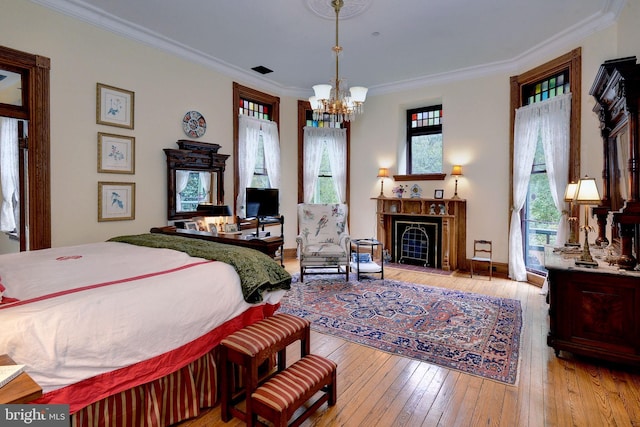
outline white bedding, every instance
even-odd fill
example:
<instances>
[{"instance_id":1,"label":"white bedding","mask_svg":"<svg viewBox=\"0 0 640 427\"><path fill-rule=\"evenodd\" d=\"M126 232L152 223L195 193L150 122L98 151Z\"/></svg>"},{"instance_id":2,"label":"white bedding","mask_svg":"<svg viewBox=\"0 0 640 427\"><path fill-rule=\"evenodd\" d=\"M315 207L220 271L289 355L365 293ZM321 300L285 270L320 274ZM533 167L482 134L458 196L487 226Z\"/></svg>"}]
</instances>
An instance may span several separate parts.
<instances>
[{"instance_id":1,"label":"white bedding","mask_svg":"<svg viewBox=\"0 0 640 427\"><path fill-rule=\"evenodd\" d=\"M46 393L93 376L127 366L173 350L205 334L251 307L243 298L238 275L232 267L224 263L193 258L183 253L167 249L158 249L113 242L98 243L0 256L0 282L6 289L3 296L20 299L18 303L0 305L0 353L8 353L16 363L25 364L28 372ZM265 303L276 303L285 292L278 291L265 296ZM82 287L92 288L53 297L41 297Z\"/></svg>"}]
</instances>

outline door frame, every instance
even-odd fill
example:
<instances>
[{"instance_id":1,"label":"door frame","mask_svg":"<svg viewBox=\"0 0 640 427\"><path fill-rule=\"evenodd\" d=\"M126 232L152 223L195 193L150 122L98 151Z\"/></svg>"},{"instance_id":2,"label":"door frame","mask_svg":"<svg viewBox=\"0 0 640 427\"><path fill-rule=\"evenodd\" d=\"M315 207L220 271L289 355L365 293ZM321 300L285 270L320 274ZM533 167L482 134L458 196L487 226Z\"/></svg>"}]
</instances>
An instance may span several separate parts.
<instances>
[{"instance_id":1,"label":"door frame","mask_svg":"<svg viewBox=\"0 0 640 427\"><path fill-rule=\"evenodd\" d=\"M11 70L17 70L23 77L23 105L19 107L0 103L0 115L20 119L28 120L28 180L26 192L21 181L21 200L25 201L25 221L21 221L20 228L20 251L42 249L51 247L51 206L50 173L50 58L19 51L8 47L0 46L0 67L6 67ZM29 232L27 236L26 229L27 223Z\"/></svg>"}]
</instances>

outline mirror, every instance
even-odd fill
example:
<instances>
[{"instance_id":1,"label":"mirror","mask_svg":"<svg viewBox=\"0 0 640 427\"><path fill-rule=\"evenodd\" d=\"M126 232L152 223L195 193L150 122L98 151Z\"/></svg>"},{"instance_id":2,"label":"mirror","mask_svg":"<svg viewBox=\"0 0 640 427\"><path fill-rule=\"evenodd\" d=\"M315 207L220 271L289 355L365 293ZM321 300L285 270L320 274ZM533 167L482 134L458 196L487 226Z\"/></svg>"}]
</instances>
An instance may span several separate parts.
<instances>
[{"instance_id":1,"label":"mirror","mask_svg":"<svg viewBox=\"0 0 640 427\"><path fill-rule=\"evenodd\" d=\"M0 103L15 106L22 106L23 104L22 78L21 74L4 69L0 69Z\"/></svg>"},{"instance_id":2,"label":"mirror","mask_svg":"<svg viewBox=\"0 0 640 427\"><path fill-rule=\"evenodd\" d=\"M211 172L207 171L189 170L176 170L176 213L192 213L196 211L198 204L207 203L219 204L217 187L218 183L218 171Z\"/></svg>"},{"instance_id":3,"label":"mirror","mask_svg":"<svg viewBox=\"0 0 640 427\"><path fill-rule=\"evenodd\" d=\"M221 147L217 144L185 140L178 140L179 149L164 149L167 163L168 189L168 220L176 220L187 219L197 216L204 216L204 213L197 210L198 204L205 203L224 204L224 173L226 161L229 155L220 154L216 151Z\"/></svg>"}]
</instances>

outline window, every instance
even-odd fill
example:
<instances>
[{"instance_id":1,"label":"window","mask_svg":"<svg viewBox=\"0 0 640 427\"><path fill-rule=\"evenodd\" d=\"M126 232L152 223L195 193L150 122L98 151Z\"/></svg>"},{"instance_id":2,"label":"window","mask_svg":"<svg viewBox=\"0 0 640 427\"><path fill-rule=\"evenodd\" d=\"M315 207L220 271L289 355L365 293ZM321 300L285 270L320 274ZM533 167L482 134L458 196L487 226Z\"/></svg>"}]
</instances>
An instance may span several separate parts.
<instances>
[{"instance_id":1,"label":"window","mask_svg":"<svg viewBox=\"0 0 640 427\"><path fill-rule=\"evenodd\" d=\"M407 144L406 151L407 155L406 168L407 175L430 174L441 174L443 171L443 151L442 122L443 114L442 105L437 105L433 106L407 110Z\"/></svg>"},{"instance_id":2,"label":"window","mask_svg":"<svg viewBox=\"0 0 640 427\"><path fill-rule=\"evenodd\" d=\"M516 109L550 99L571 92L571 103L569 123L568 181L575 181L579 177L580 165L579 155L580 149L580 137L581 91L580 87L581 67L581 49L578 48L554 60L520 75L511 77L511 165L513 170L514 137ZM554 243L561 214L555 206L551 194L542 140L538 139L536 149L524 206L520 212L520 225L523 247L520 253L524 258L526 272L544 274L542 254L544 244ZM513 257L515 251L509 251L510 275L512 266L517 264ZM514 184L512 175L510 197L510 207L514 203L513 198Z\"/></svg>"},{"instance_id":3,"label":"window","mask_svg":"<svg viewBox=\"0 0 640 427\"><path fill-rule=\"evenodd\" d=\"M263 133L261 132L257 135L258 138L253 176L251 182L251 187L260 188L270 188L269 178L269 174L265 159L265 151ZM270 107L267 105L241 98L239 114L264 120L271 120L269 115Z\"/></svg>"},{"instance_id":4,"label":"window","mask_svg":"<svg viewBox=\"0 0 640 427\"><path fill-rule=\"evenodd\" d=\"M280 169L278 129L279 125L279 98L238 84L233 82L234 114L234 195L236 215L243 217L246 187L253 187L266 188L275 187L272 182L279 182ZM240 147L241 141L247 141L246 134L240 135L240 116L247 120L242 132L251 127L252 137L251 148L247 152L247 147ZM243 171L251 172L251 176L244 176ZM265 144L273 148L266 149Z\"/></svg>"},{"instance_id":5,"label":"window","mask_svg":"<svg viewBox=\"0 0 640 427\"><path fill-rule=\"evenodd\" d=\"M308 101L298 101L298 124L299 128L298 141L298 203L348 203L350 174L349 167L349 133L350 125L347 121L342 124L342 128L332 126L332 122L313 119L313 114Z\"/></svg>"},{"instance_id":6,"label":"window","mask_svg":"<svg viewBox=\"0 0 640 427\"><path fill-rule=\"evenodd\" d=\"M334 186L332 173L330 164L327 144L323 144L320 167L314 196L313 203L322 203L327 204L340 202Z\"/></svg>"}]
</instances>

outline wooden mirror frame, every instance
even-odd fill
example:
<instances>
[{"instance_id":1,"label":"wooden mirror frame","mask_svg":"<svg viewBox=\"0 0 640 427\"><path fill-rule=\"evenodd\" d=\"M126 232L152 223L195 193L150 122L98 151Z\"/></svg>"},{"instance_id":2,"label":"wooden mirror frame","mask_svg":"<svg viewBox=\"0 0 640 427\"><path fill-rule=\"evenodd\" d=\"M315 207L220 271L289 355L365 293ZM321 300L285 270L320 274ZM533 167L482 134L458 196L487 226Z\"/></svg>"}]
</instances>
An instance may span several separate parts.
<instances>
[{"instance_id":1,"label":"wooden mirror frame","mask_svg":"<svg viewBox=\"0 0 640 427\"><path fill-rule=\"evenodd\" d=\"M176 141L180 149L164 149L167 163L168 196L168 220L181 220L191 218L197 216L206 216L206 212L202 212L197 210L186 212L178 211L176 204L176 172L179 170L185 170L203 172L208 172L217 174L216 186L216 199L211 202L218 204L224 204L224 173L226 162L229 155L216 153L221 145L196 141L182 140Z\"/></svg>"}]
</instances>

